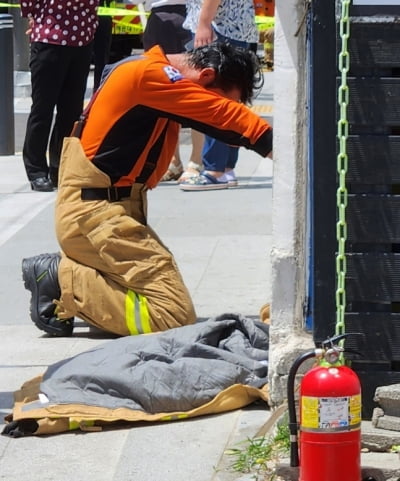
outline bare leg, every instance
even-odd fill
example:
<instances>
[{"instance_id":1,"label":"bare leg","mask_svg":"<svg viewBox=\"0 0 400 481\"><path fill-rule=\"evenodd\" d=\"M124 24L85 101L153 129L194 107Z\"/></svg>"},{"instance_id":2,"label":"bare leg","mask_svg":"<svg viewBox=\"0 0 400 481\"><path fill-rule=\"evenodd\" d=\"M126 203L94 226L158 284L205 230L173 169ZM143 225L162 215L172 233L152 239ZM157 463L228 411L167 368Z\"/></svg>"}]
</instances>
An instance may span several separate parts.
<instances>
[{"instance_id":1,"label":"bare leg","mask_svg":"<svg viewBox=\"0 0 400 481\"><path fill-rule=\"evenodd\" d=\"M190 161L199 165L200 166L202 166L202 152L204 141L204 134L195 130L191 129L192 146L192 150L191 154ZM200 170L202 169L198 169L196 170Z\"/></svg>"},{"instance_id":2,"label":"bare leg","mask_svg":"<svg viewBox=\"0 0 400 481\"><path fill-rule=\"evenodd\" d=\"M190 159L187 165L185 170L177 182L182 182L190 177L197 176L203 169L202 157L202 153L204 141L204 134L195 130L191 129L192 149Z\"/></svg>"},{"instance_id":3,"label":"bare leg","mask_svg":"<svg viewBox=\"0 0 400 481\"><path fill-rule=\"evenodd\" d=\"M174 165L175 167L183 169L182 163L180 155L180 148L179 143L178 143L173 157L172 157L170 165Z\"/></svg>"},{"instance_id":4,"label":"bare leg","mask_svg":"<svg viewBox=\"0 0 400 481\"><path fill-rule=\"evenodd\" d=\"M173 156L171 159L170 164L167 171L162 178L161 181L168 181L175 180L179 179L181 175L183 172L183 167L180 155L180 150L179 141L178 143Z\"/></svg>"}]
</instances>

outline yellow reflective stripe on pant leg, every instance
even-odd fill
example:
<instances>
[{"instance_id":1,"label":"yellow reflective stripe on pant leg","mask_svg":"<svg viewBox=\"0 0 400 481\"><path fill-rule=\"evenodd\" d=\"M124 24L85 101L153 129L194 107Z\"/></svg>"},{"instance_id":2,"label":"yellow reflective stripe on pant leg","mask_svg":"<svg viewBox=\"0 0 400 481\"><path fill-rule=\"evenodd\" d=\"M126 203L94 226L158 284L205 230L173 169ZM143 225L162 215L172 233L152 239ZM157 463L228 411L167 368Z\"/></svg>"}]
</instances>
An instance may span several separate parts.
<instances>
[{"instance_id":1,"label":"yellow reflective stripe on pant leg","mask_svg":"<svg viewBox=\"0 0 400 481\"><path fill-rule=\"evenodd\" d=\"M141 322L144 334L145 333L150 333L152 332L150 322L150 317L148 307L147 299L145 296L141 295L137 295L139 299L139 305Z\"/></svg>"},{"instance_id":2,"label":"yellow reflective stripe on pant leg","mask_svg":"<svg viewBox=\"0 0 400 481\"><path fill-rule=\"evenodd\" d=\"M75 430L80 429L85 430L85 427L90 427L94 426L94 421L92 420L83 420L85 421L75 418L69 418L69 430Z\"/></svg>"},{"instance_id":3,"label":"yellow reflective stripe on pant leg","mask_svg":"<svg viewBox=\"0 0 400 481\"><path fill-rule=\"evenodd\" d=\"M127 327L131 335L135 335L152 332L150 324L150 318L148 310L147 301L146 297L142 295L138 294L131 290L128 290L125 300L125 309L126 321Z\"/></svg>"}]
</instances>

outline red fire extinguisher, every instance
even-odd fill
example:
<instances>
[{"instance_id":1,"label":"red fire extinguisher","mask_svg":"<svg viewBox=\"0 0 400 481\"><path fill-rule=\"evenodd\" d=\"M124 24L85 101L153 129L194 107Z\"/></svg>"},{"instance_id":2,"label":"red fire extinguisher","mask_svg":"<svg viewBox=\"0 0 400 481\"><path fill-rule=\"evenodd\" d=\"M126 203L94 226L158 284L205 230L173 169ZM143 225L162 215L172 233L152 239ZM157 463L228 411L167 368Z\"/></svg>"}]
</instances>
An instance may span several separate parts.
<instances>
[{"instance_id":1,"label":"red fire extinguisher","mask_svg":"<svg viewBox=\"0 0 400 481\"><path fill-rule=\"evenodd\" d=\"M361 449L361 386L357 375L351 369L340 362L340 355L343 349L335 344L347 335L343 334L322 342L322 347L302 354L294 363L289 373L288 385L289 426L291 437L291 466L299 466L299 481L361 481L360 453ZM298 369L303 362L313 357L319 358L319 364L306 373L301 381L299 397L300 423L297 422L294 391L295 377Z\"/></svg>"}]
</instances>

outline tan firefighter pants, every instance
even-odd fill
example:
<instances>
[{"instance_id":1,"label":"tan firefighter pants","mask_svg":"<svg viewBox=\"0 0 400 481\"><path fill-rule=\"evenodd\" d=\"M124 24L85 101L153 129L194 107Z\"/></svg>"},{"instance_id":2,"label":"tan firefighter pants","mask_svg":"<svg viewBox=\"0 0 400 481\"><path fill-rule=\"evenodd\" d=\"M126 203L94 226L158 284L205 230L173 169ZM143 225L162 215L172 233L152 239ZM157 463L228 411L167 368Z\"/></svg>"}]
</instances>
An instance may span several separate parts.
<instances>
[{"instance_id":1,"label":"tan firefighter pants","mask_svg":"<svg viewBox=\"0 0 400 481\"><path fill-rule=\"evenodd\" d=\"M114 203L107 200L81 201L81 188L107 187L111 186L109 177L98 169L86 158L78 138L65 138L60 168L60 184L56 206L56 232L63 254L59 269L59 279L62 295L58 303L58 314L60 318L78 317L100 328L121 335L131 335L165 330L195 322L195 314L192 301L171 253L147 224L146 219L147 210L146 189L143 184L134 184L129 198Z\"/></svg>"}]
</instances>

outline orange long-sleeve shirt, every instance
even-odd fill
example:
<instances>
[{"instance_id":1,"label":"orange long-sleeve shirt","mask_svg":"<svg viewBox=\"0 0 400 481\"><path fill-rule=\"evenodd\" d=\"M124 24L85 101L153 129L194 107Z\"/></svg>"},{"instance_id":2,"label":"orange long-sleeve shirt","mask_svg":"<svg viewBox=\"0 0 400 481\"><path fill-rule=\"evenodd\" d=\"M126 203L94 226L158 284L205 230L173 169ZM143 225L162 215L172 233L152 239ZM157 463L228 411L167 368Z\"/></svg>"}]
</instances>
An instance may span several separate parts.
<instances>
[{"instance_id":1,"label":"orange long-sleeve shirt","mask_svg":"<svg viewBox=\"0 0 400 481\"><path fill-rule=\"evenodd\" d=\"M226 143L251 149L265 157L272 149L272 130L268 123L261 119L246 106L227 99L183 77L179 71L170 65L162 50L157 46L143 54L123 62L113 69L105 81L92 105L81 137L81 141L86 155L96 166L110 177L113 185L120 186L130 185L134 182L144 182L150 189L157 184L167 169L178 140L179 126L191 127Z\"/></svg>"}]
</instances>

